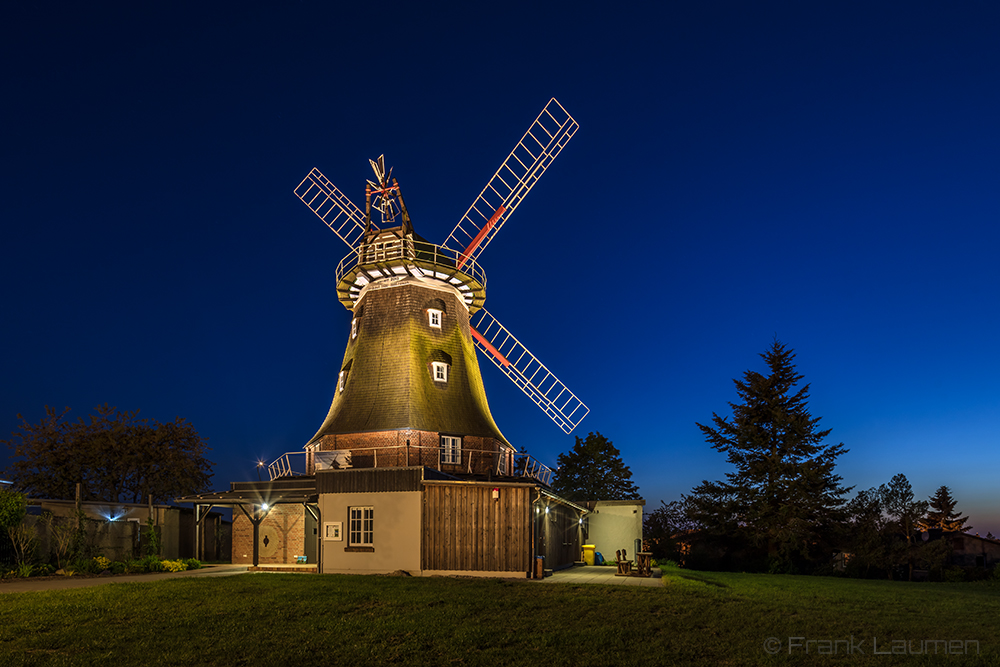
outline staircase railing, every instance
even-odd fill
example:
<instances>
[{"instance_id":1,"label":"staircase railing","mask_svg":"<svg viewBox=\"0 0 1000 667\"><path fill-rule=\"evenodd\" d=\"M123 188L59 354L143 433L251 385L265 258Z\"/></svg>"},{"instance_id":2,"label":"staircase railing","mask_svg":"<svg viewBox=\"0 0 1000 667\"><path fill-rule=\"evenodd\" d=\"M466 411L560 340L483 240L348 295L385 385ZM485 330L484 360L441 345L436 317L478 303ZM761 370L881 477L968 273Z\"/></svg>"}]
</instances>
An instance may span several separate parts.
<instances>
[{"instance_id":1,"label":"staircase railing","mask_svg":"<svg viewBox=\"0 0 1000 667\"><path fill-rule=\"evenodd\" d=\"M305 450L298 452L288 452L282 455L268 466L269 477L272 481L279 478L305 475ZM293 467L291 457L302 456L302 466L297 470Z\"/></svg>"},{"instance_id":2,"label":"staircase railing","mask_svg":"<svg viewBox=\"0 0 1000 667\"><path fill-rule=\"evenodd\" d=\"M528 477L536 480L546 485L551 485L551 481L554 474L553 470L530 455L522 454L516 462L516 467L515 474L519 476Z\"/></svg>"}]
</instances>

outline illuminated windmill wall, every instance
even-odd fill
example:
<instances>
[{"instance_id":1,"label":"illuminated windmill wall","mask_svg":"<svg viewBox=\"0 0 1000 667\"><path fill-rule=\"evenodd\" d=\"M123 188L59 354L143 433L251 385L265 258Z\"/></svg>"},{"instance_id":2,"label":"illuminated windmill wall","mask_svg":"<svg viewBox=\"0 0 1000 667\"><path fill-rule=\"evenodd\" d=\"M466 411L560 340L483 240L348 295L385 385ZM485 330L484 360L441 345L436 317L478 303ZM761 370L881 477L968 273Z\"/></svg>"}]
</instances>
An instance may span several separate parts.
<instances>
[{"instance_id":1,"label":"illuminated windmill wall","mask_svg":"<svg viewBox=\"0 0 1000 667\"><path fill-rule=\"evenodd\" d=\"M338 299L354 316L333 402L323 424L307 445L308 471L330 467L375 467L425 465L455 472L513 474L514 450L499 430L490 413L474 348L478 348L566 433L570 433L590 410L484 308L486 275L476 260L579 127L554 98L548 103L441 246L431 244L415 233L397 182L386 169L383 158L370 162L376 179L368 182L364 212L314 168L296 189L296 195L352 249L336 269ZM381 216L381 229L372 222L373 207Z\"/></svg>"}]
</instances>

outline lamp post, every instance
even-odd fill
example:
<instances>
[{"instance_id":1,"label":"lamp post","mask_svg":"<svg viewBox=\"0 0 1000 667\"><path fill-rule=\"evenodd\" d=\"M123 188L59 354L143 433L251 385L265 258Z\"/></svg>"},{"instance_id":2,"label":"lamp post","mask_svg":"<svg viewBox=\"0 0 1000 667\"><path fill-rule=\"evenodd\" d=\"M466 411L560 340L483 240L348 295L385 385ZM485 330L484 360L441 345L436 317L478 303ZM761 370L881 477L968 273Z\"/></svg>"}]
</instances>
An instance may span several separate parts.
<instances>
[{"instance_id":1,"label":"lamp post","mask_svg":"<svg viewBox=\"0 0 1000 667\"><path fill-rule=\"evenodd\" d=\"M261 476L261 470L264 466L264 462L259 460L256 467L257 467L258 481L262 481Z\"/></svg>"}]
</instances>

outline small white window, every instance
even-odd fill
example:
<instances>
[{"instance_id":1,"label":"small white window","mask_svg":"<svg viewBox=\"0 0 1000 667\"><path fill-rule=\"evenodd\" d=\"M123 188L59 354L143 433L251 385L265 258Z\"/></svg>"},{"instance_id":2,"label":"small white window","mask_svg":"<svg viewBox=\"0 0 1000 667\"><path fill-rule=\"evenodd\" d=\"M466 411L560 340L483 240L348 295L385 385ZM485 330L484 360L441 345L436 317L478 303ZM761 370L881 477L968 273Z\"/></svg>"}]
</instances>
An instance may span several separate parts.
<instances>
[{"instance_id":1,"label":"small white window","mask_svg":"<svg viewBox=\"0 0 1000 667\"><path fill-rule=\"evenodd\" d=\"M357 337L358 329L358 318L352 319L351 332L351 338L353 339Z\"/></svg>"},{"instance_id":2,"label":"small white window","mask_svg":"<svg viewBox=\"0 0 1000 667\"><path fill-rule=\"evenodd\" d=\"M441 321L442 311L435 309L428 309L429 325L434 328L441 328Z\"/></svg>"},{"instance_id":3,"label":"small white window","mask_svg":"<svg viewBox=\"0 0 1000 667\"><path fill-rule=\"evenodd\" d=\"M342 541L342 522L325 522L324 525L323 539L326 541Z\"/></svg>"},{"instance_id":4,"label":"small white window","mask_svg":"<svg viewBox=\"0 0 1000 667\"><path fill-rule=\"evenodd\" d=\"M461 464L461 437L441 436L441 462L445 464Z\"/></svg>"},{"instance_id":5,"label":"small white window","mask_svg":"<svg viewBox=\"0 0 1000 667\"><path fill-rule=\"evenodd\" d=\"M349 546L372 546L374 533L373 507L349 507Z\"/></svg>"},{"instance_id":6,"label":"small white window","mask_svg":"<svg viewBox=\"0 0 1000 667\"><path fill-rule=\"evenodd\" d=\"M341 393L345 387L346 381L347 371L341 371L339 375L338 389Z\"/></svg>"},{"instance_id":7,"label":"small white window","mask_svg":"<svg viewBox=\"0 0 1000 667\"><path fill-rule=\"evenodd\" d=\"M434 381L441 382L447 382L448 378L448 364L441 362L432 362L432 373Z\"/></svg>"}]
</instances>

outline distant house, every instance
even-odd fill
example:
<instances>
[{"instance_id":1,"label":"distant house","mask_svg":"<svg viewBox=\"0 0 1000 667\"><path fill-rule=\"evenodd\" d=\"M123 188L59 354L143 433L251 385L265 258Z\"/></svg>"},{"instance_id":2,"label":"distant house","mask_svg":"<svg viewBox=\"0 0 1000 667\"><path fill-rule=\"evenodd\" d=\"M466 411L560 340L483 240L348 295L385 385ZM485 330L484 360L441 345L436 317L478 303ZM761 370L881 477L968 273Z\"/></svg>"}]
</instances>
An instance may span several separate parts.
<instances>
[{"instance_id":1,"label":"distant house","mask_svg":"<svg viewBox=\"0 0 1000 667\"><path fill-rule=\"evenodd\" d=\"M964 533L943 533L939 530L930 530L928 534L928 539L947 539L951 542L952 551L949 564L964 567L972 567L993 568L1000 560L1000 540Z\"/></svg>"}]
</instances>

